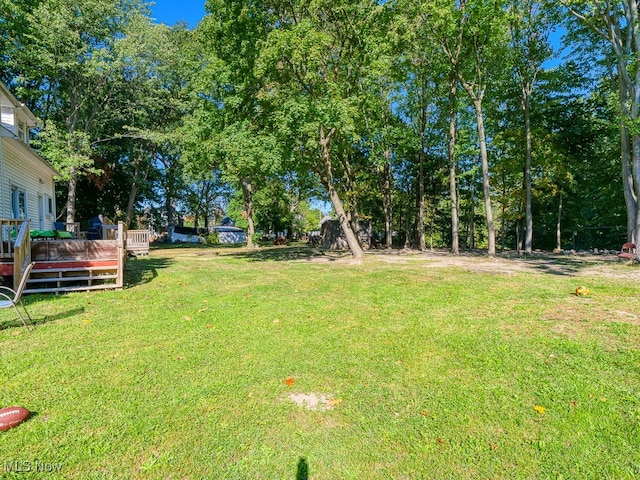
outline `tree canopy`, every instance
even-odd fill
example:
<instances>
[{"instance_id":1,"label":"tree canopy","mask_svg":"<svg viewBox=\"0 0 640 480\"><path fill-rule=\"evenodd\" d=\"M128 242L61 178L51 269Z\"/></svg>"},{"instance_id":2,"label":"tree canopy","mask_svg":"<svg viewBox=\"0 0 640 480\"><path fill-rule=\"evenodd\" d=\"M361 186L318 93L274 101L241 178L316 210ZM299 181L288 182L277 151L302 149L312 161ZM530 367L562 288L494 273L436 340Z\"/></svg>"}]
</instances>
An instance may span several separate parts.
<instances>
[{"instance_id":1,"label":"tree canopy","mask_svg":"<svg viewBox=\"0 0 640 480\"><path fill-rule=\"evenodd\" d=\"M358 258L370 246L420 248L484 248L490 256L500 249L618 248L624 240L637 241L640 230L640 77L638 1L577 0L406 1L206 0L206 16L195 29L154 23L144 0L0 0L0 79L42 119L32 144L60 173L58 215L69 221L88 219L98 211L131 225L153 221L156 229L184 222L207 227L228 213L247 230L249 247L257 234L297 236L319 228L316 222L327 213L338 221L349 249Z\"/></svg>"}]
</instances>

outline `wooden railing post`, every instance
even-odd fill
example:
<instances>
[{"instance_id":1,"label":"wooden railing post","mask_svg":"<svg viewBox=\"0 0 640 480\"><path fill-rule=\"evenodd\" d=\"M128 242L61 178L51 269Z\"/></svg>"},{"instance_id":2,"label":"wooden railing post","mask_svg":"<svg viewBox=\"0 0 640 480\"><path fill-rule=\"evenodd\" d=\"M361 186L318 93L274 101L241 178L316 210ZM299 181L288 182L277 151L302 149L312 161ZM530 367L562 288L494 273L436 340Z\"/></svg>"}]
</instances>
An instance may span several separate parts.
<instances>
[{"instance_id":1,"label":"wooden railing post","mask_svg":"<svg viewBox=\"0 0 640 480\"><path fill-rule=\"evenodd\" d=\"M127 253L126 248L126 229L123 222L119 221L117 228L117 250L118 264L117 271L116 288L123 288L124 284L124 272L126 261L126 257Z\"/></svg>"},{"instance_id":2,"label":"wooden railing post","mask_svg":"<svg viewBox=\"0 0 640 480\"><path fill-rule=\"evenodd\" d=\"M22 274L27 265L31 262L31 249L30 226L29 220L23 220L21 224L16 236L14 248L13 287L14 285L14 290L17 289L22 279Z\"/></svg>"}]
</instances>

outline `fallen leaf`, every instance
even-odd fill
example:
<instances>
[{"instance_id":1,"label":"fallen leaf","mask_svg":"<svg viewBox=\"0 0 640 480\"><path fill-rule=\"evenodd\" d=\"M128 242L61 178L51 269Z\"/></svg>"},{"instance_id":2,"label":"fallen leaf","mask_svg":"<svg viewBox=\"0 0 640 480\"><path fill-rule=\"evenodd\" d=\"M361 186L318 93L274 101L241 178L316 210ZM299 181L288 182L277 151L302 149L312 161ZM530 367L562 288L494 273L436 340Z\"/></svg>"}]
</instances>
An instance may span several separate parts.
<instances>
[{"instance_id":1,"label":"fallen leaf","mask_svg":"<svg viewBox=\"0 0 640 480\"><path fill-rule=\"evenodd\" d=\"M577 402L575 401L570 401L569 404L570 407L575 407L577 406Z\"/></svg>"},{"instance_id":2,"label":"fallen leaf","mask_svg":"<svg viewBox=\"0 0 640 480\"><path fill-rule=\"evenodd\" d=\"M288 386L290 386L294 384L294 378L290 376L285 379L285 384Z\"/></svg>"},{"instance_id":3,"label":"fallen leaf","mask_svg":"<svg viewBox=\"0 0 640 480\"><path fill-rule=\"evenodd\" d=\"M438 438L437 441L439 444L444 444L447 442L444 439L440 438Z\"/></svg>"},{"instance_id":4,"label":"fallen leaf","mask_svg":"<svg viewBox=\"0 0 640 480\"><path fill-rule=\"evenodd\" d=\"M602 402L606 402L608 400L604 397L600 397L600 401Z\"/></svg>"},{"instance_id":5,"label":"fallen leaf","mask_svg":"<svg viewBox=\"0 0 640 480\"><path fill-rule=\"evenodd\" d=\"M184 316L184 320L189 321L191 320L191 317L189 316Z\"/></svg>"},{"instance_id":6,"label":"fallen leaf","mask_svg":"<svg viewBox=\"0 0 640 480\"><path fill-rule=\"evenodd\" d=\"M210 329L214 327L212 326L214 325L208 324L205 326L206 329Z\"/></svg>"},{"instance_id":7,"label":"fallen leaf","mask_svg":"<svg viewBox=\"0 0 640 480\"><path fill-rule=\"evenodd\" d=\"M198 310L198 313L201 313L206 311L207 310L206 308L202 308Z\"/></svg>"},{"instance_id":8,"label":"fallen leaf","mask_svg":"<svg viewBox=\"0 0 640 480\"><path fill-rule=\"evenodd\" d=\"M178 356L177 359L180 360L184 360L185 357L183 356Z\"/></svg>"},{"instance_id":9,"label":"fallen leaf","mask_svg":"<svg viewBox=\"0 0 640 480\"><path fill-rule=\"evenodd\" d=\"M542 415L545 415L546 413L546 408L543 406L537 405L532 408L537 412Z\"/></svg>"},{"instance_id":10,"label":"fallen leaf","mask_svg":"<svg viewBox=\"0 0 640 480\"><path fill-rule=\"evenodd\" d=\"M428 417L430 414L430 412L426 411L421 411L420 414L426 417Z\"/></svg>"},{"instance_id":11,"label":"fallen leaf","mask_svg":"<svg viewBox=\"0 0 640 480\"><path fill-rule=\"evenodd\" d=\"M82 321L84 322L82 323L91 323L94 321L90 319L86 319Z\"/></svg>"},{"instance_id":12,"label":"fallen leaf","mask_svg":"<svg viewBox=\"0 0 640 480\"><path fill-rule=\"evenodd\" d=\"M251 298L252 296L252 294L248 294L247 293L246 298Z\"/></svg>"},{"instance_id":13,"label":"fallen leaf","mask_svg":"<svg viewBox=\"0 0 640 480\"><path fill-rule=\"evenodd\" d=\"M498 446L497 444L491 443L489 445L490 449L495 451L496 449L497 451Z\"/></svg>"},{"instance_id":14,"label":"fallen leaf","mask_svg":"<svg viewBox=\"0 0 640 480\"><path fill-rule=\"evenodd\" d=\"M276 318L276 320L275 318L273 322L274 324L278 324L280 323L280 319Z\"/></svg>"},{"instance_id":15,"label":"fallen leaf","mask_svg":"<svg viewBox=\"0 0 640 480\"><path fill-rule=\"evenodd\" d=\"M333 399L329 401L328 404L329 407L334 407L338 405L342 402L342 399Z\"/></svg>"}]
</instances>

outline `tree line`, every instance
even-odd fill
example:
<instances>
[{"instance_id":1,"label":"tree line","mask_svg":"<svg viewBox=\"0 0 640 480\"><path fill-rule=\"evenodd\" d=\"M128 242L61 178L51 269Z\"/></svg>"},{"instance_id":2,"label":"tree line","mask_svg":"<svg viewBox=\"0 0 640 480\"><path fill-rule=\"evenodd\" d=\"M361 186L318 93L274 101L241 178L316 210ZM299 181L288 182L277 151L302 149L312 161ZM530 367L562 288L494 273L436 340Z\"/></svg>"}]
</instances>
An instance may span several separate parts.
<instances>
[{"instance_id":1,"label":"tree line","mask_svg":"<svg viewBox=\"0 0 640 480\"><path fill-rule=\"evenodd\" d=\"M559 249L570 246L617 248L622 240L636 241L640 226L640 82L638 2L581 0L395 0L391 1L207 0L206 15L195 29L154 23L148 3L140 0L0 0L0 79L42 119L33 143L62 175L59 204L67 221L93 216L97 210L131 224L142 220L150 205L161 206L168 224L175 224L177 214L189 214L196 226L227 210L247 229L249 247L256 231L298 232L318 228L313 199L328 201L354 257L363 255L359 233L364 222L370 225L381 245L423 249L444 245L456 254L460 248L485 248L491 257L501 248L516 248L530 254L534 248Z\"/></svg>"}]
</instances>

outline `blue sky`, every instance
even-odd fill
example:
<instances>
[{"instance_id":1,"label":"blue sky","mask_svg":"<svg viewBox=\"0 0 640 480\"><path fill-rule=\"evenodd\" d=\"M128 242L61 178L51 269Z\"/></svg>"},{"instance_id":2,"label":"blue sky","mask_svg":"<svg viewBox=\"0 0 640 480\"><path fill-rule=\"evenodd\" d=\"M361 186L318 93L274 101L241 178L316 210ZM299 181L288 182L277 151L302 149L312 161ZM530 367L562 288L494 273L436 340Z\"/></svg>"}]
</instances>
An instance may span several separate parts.
<instances>
[{"instance_id":1,"label":"blue sky","mask_svg":"<svg viewBox=\"0 0 640 480\"><path fill-rule=\"evenodd\" d=\"M156 5L152 5L152 16L159 23L164 23L171 25L184 19L191 28L195 28L205 14L204 4L206 0L153 0Z\"/></svg>"}]
</instances>

